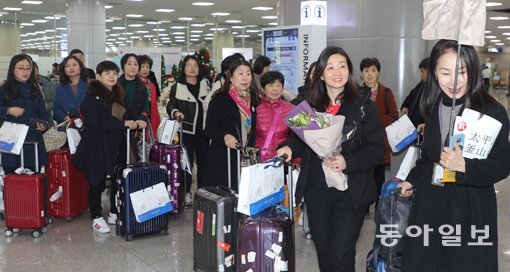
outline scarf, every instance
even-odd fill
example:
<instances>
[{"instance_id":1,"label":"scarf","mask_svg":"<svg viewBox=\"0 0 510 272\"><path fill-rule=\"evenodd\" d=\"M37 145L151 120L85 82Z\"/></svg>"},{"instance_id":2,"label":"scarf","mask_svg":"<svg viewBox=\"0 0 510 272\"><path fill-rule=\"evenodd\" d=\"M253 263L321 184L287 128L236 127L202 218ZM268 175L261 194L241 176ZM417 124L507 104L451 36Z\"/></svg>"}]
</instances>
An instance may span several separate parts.
<instances>
[{"instance_id":1,"label":"scarf","mask_svg":"<svg viewBox=\"0 0 510 272\"><path fill-rule=\"evenodd\" d=\"M152 96L152 92L151 83L152 83L149 78L145 78L141 76L139 76L140 79L144 84L146 88L147 89L149 102L151 101Z\"/></svg>"},{"instance_id":2,"label":"scarf","mask_svg":"<svg viewBox=\"0 0 510 272\"><path fill-rule=\"evenodd\" d=\"M249 133L251 129L251 112L250 108L251 104L251 98L248 90L247 95L242 95L240 91L236 88L232 86L231 85L229 92L230 97L235 101L239 109L243 126L248 134L250 134Z\"/></svg>"}]
</instances>

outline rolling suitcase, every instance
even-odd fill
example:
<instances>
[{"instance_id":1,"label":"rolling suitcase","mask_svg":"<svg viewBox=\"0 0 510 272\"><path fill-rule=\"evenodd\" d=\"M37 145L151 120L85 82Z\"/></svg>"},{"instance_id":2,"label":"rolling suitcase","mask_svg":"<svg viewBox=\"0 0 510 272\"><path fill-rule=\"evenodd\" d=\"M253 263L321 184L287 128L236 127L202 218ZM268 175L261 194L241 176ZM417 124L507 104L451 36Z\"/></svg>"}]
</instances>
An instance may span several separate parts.
<instances>
[{"instance_id":1,"label":"rolling suitcase","mask_svg":"<svg viewBox=\"0 0 510 272\"><path fill-rule=\"evenodd\" d=\"M237 271L262 271L266 272L279 271L295 271L295 249L294 238L293 209L287 209L289 213L276 206L273 206L256 215L243 218L239 224L237 244ZM289 203L289 207L293 206L292 202L293 198L289 195L287 196ZM288 191L292 192L292 180L286 184L290 187ZM293 169L289 165L289 171Z\"/></svg>"},{"instance_id":2,"label":"rolling suitcase","mask_svg":"<svg viewBox=\"0 0 510 272\"><path fill-rule=\"evenodd\" d=\"M4 233L6 237L10 237L21 229L33 229L32 236L35 238L46 232L47 219L45 205L46 200L45 195L45 179L44 175L40 173L26 174L19 174L13 173L5 176L4 183L5 219L6 229ZM37 173L39 168L38 161L38 143L33 141L35 153L35 169ZM24 168L23 148L21 151L21 167Z\"/></svg>"},{"instance_id":3,"label":"rolling suitcase","mask_svg":"<svg viewBox=\"0 0 510 272\"><path fill-rule=\"evenodd\" d=\"M149 234L159 233L163 231L167 235L168 228L169 214L167 213L160 215L146 221L140 223L136 219L131 201L130 194L155 185L162 182L168 187L168 178L166 166L155 163L146 163L145 151L146 145L143 144L142 162L130 164L129 160L130 140L130 132L128 129L127 134L127 161L126 165L121 165L116 167L118 189L116 197L117 206L119 213L116 228L117 235L125 236L126 241L131 241L134 236L139 236ZM141 134L145 137L145 130ZM145 144L145 139L143 141Z\"/></svg>"},{"instance_id":4,"label":"rolling suitcase","mask_svg":"<svg viewBox=\"0 0 510 272\"><path fill-rule=\"evenodd\" d=\"M185 184L181 183L185 175L181 166L181 155L182 149L180 145L168 145L160 143L156 143L151 147L149 161L158 163L166 166L169 179L169 194L174 210L170 213L177 218L181 214L184 209L184 200L185 192L184 194Z\"/></svg>"},{"instance_id":5,"label":"rolling suitcase","mask_svg":"<svg viewBox=\"0 0 510 272\"><path fill-rule=\"evenodd\" d=\"M48 164L46 167L46 174L48 182L48 216L58 218L64 218L68 221L73 217L77 216L84 212L88 209L88 197L89 185L83 173L73 165L71 155L69 149L65 148L63 149L55 150L48 152Z\"/></svg>"},{"instance_id":6,"label":"rolling suitcase","mask_svg":"<svg viewBox=\"0 0 510 272\"><path fill-rule=\"evenodd\" d=\"M193 255L194 271L198 271L211 272L215 271L224 272L231 272L236 271L235 260L236 243L238 223L237 202L237 196L230 190L231 184L231 177L229 174L229 188L205 187L200 189L196 192L194 200L193 224ZM228 161L228 172L231 173L230 160L230 151L227 147ZM238 167L240 164L240 151L237 149ZM238 170L238 177L240 175Z\"/></svg>"}]
</instances>

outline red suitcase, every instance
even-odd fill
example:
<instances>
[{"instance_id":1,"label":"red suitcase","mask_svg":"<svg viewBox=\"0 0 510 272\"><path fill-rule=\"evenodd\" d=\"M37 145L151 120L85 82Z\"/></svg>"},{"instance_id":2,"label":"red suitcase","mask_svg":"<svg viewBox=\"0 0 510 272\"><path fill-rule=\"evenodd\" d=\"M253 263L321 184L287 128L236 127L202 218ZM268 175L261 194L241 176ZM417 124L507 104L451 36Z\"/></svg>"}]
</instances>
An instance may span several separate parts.
<instances>
[{"instance_id":1,"label":"red suitcase","mask_svg":"<svg viewBox=\"0 0 510 272\"><path fill-rule=\"evenodd\" d=\"M65 218L69 221L73 217L79 215L88 209L88 197L89 185L85 178L84 174L78 169L72 165L72 158L69 149L65 149L55 150L48 152L48 164L46 167L46 172L48 183L48 216L58 218Z\"/></svg>"},{"instance_id":2,"label":"red suitcase","mask_svg":"<svg viewBox=\"0 0 510 272\"><path fill-rule=\"evenodd\" d=\"M45 233L47 230L46 226L47 224L45 206L45 178L43 174L35 173L31 175L23 174L17 174L13 173L5 176L4 183L5 219L5 224L7 228L5 231L5 236L10 237L16 232L21 229L34 229L32 235L34 238L39 237L41 233ZM37 141L34 148L36 161L35 166L38 171L38 162ZM24 165L23 150L21 152L21 164Z\"/></svg>"}]
</instances>

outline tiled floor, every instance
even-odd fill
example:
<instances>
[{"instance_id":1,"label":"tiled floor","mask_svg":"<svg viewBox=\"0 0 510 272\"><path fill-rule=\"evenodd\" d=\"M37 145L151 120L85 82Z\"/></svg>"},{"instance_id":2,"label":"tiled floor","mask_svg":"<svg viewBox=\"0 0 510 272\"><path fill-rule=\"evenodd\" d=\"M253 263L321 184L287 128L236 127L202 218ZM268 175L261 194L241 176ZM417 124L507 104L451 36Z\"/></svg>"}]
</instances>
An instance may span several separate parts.
<instances>
[{"instance_id":1,"label":"tiled floor","mask_svg":"<svg viewBox=\"0 0 510 272\"><path fill-rule=\"evenodd\" d=\"M84 271L141 271L145 272L154 271L192 271L192 211L187 209L180 219L171 221L169 234L137 238L129 243L114 234L98 234L92 230L88 212L68 222L61 220L55 220L49 227L49 232L39 238L32 238L29 231L22 231L10 239L0 238L0 271L16 272L21 271L33 272L38 271L71 271L75 272ZM498 204L499 244L499 271L510 271L510 186L508 178L496 185ZM306 240L301 227L296 227L296 249L297 271L318 271L315 252L312 240ZM366 216L360 239L357 246L356 271L365 271L365 259L373 241L375 229L372 207L371 213ZM494 92L495 96L507 107L508 102L504 92ZM4 224L1 220L0 229L4 230ZM104 197L104 204L108 202Z\"/></svg>"}]
</instances>

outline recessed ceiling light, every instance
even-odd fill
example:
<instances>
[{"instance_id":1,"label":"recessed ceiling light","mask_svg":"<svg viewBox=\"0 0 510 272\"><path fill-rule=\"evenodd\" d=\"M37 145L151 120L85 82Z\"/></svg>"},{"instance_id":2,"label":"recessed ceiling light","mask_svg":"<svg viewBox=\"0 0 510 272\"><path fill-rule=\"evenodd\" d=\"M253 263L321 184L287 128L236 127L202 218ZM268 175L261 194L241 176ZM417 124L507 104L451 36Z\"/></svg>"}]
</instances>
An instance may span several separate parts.
<instances>
[{"instance_id":1,"label":"recessed ceiling light","mask_svg":"<svg viewBox=\"0 0 510 272\"><path fill-rule=\"evenodd\" d=\"M140 14L139 14L127 14L126 17L133 18L139 18L144 16Z\"/></svg>"},{"instance_id":2,"label":"recessed ceiling light","mask_svg":"<svg viewBox=\"0 0 510 272\"><path fill-rule=\"evenodd\" d=\"M138 39L141 37L139 36L130 36L131 39Z\"/></svg>"},{"instance_id":3,"label":"recessed ceiling light","mask_svg":"<svg viewBox=\"0 0 510 272\"><path fill-rule=\"evenodd\" d=\"M260 6L258 7L253 7L252 10L257 10L262 11L273 10L273 9L272 7L268 7Z\"/></svg>"},{"instance_id":4,"label":"recessed ceiling light","mask_svg":"<svg viewBox=\"0 0 510 272\"><path fill-rule=\"evenodd\" d=\"M112 22L115 20L111 19L105 19L105 22Z\"/></svg>"},{"instance_id":5,"label":"recessed ceiling light","mask_svg":"<svg viewBox=\"0 0 510 272\"><path fill-rule=\"evenodd\" d=\"M226 28L211 28L210 31L221 31L228 30Z\"/></svg>"},{"instance_id":6,"label":"recessed ceiling light","mask_svg":"<svg viewBox=\"0 0 510 272\"><path fill-rule=\"evenodd\" d=\"M155 21L149 21L147 22L146 23L146 24L151 25L156 25L159 23Z\"/></svg>"},{"instance_id":7,"label":"recessed ceiling light","mask_svg":"<svg viewBox=\"0 0 510 272\"><path fill-rule=\"evenodd\" d=\"M23 4L27 4L38 5L44 3L41 1L24 1L20 2Z\"/></svg>"},{"instance_id":8,"label":"recessed ceiling light","mask_svg":"<svg viewBox=\"0 0 510 272\"><path fill-rule=\"evenodd\" d=\"M205 37L204 40L213 40L213 37Z\"/></svg>"},{"instance_id":9,"label":"recessed ceiling light","mask_svg":"<svg viewBox=\"0 0 510 272\"><path fill-rule=\"evenodd\" d=\"M248 25L245 27L258 27L258 25Z\"/></svg>"},{"instance_id":10,"label":"recessed ceiling light","mask_svg":"<svg viewBox=\"0 0 510 272\"><path fill-rule=\"evenodd\" d=\"M192 5L197 6L209 6L214 5L214 3L206 2L196 2L192 3Z\"/></svg>"},{"instance_id":11,"label":"recessed ceiling light","mask_svg":"<svg viewBox=\"0 0 510 272\"><path fill-rule=\"evenodd\" d=\"M245 27L243 26L233 26L230 28L235 29L242 29Z\"/></svg>"},{"instance_id":12,"label":"recessed ceiling light","mask_svg":"<svg viewBox=\"0 0 510 272\"><path fill-rule=\"evenodd\" d=\"M247 35L237 35L235 37L244 38L248 38L251 36Z\"/></svg>"},{"instance_id":13,"label":"recessed ceiling light","mask_svg":"<svg viewBox=\"0 0 510 272\"><path fill-rule=\"evenodd\" d=\"M261 31L262 30L252 29L250 30L246 30L247 33L256 33Z\"/></svg>"},{"instance_id":14,"label":"recessed ceiling light","mask_svg":"<svg viewBox=\"0 0 510 272\"><path fill-rule=\"evenodd\" d=\"M34 23L22 23L19 25L24 26L34 26Z\"/></svg>"},{"instance_id":15,"label":"recessed ceiling light","mask_svg":"<svg viewBox=\"0 0 510 272\"><path fill-rule=\"evenodd\" d=\"M12 11L21 11L22 9L23 8L11 7L4 7L3 10Z\"/></svg>"},{"instance_id":16,"label":"recessed ceiling light","mask_svg":"<svg viewBox=\"0 0 510 272\"><path fill-rule=\"evenodd\" d=\"M168 34L166 33L159 33L158 36L168 36Z\"/></svg>"},{"instance_id":17,"label":"recessed ceiling light","mask_svg":"<svg viewBox=\"0 0 510 272\"><path fill-rule=\"evenodd\" d=\"M240 23L243 21L239 20L226 20L225 23Z\"/></svg>"},{"instance_id":18,"label":"recessed ceiling light","mask_svg":"<svg viewBox=\"0 0 510 272\"><path fill-rule=\"evenodd\" d=\"M485 36L486 39L492 39L497 38L497 36Z\"/></svg>"},{"instance_id":19,"label":"recessed ceiling light","mask_svg":"<svg viewBox=\"0 0 510 272\"><path fill-rule=\"evenodd\" d=\"M231 13L221 12L215 12L210 14L213 16L229 16L230 14Z\"/></svg>"},{"instance_id":20,"label":"recessed ceiling light","mask_svg":"<svg viewBox=\"0 0 510 272\"><path fill-rule=\"evenodd\" d=\"M185 39L185 36L176 36L173 38L178 39Z\"/></svg>"},{"instance_id":21,"label":"recessed ceiling light","mask_svg":"<svg viewBox=\"0 0 510 272\"><path fill-rule=\"evenodd\" d=\"M166 31L166 29L156 28L157 29L153 29L153 31L157 32L161 32Z\"/></svg>"},{"instance_id":22,"label":"recessed ceiling light","mask_svg":"<svg viewBox=\"0 0 510 272\"><path fill-rule=\"evenodd\" d=\"M506 32L502 33L502 35L509 36L510 34L510 32Z\"/></svg>"},{"instance_id":23,"label":"recessed ceiling light","mask_svg":"<svg viewBox=\"0 0 510 272\"><path fill-rule=\"evenodd\" d=\"M173 9L157 9L154 11L159 12L166 13L170 13L176 11Z\"/></svg>"},{"instance_id":24,"label":"recessed ceiling light","mask_svg":"<svg viewBox=\"0 0 510 272\"><path fill-rule=\"evenodd\" d=\"M186 40L180 39L179 40L175 40L175 42L184 42Z\"/></svg>"},{"instance_id":25,"label":"recessed ceiling light","mask_svg":"<svg viewBox=\"0 0 510 272\"><path fill-rule=\"evenodd\" d=\"M178 20L185 21L191 21L194 19L190 17L181 17L179 18L178 19Z\"/></svg>"},{"instance_id":26,"label":"recessed ceiling light","mask_svg":"<svg viewBox=\"0 0 510 272\"><path fill-rule=\"evenodd\" d=\"M497 42L501 42L501 40L497 39L493 39L495 40L490 40L490 42L495 42L493 43Z\"/></svg>"},{"instance_id":27,"label":"recessed ceiling light","mask_svg":"<svg viewBox=\"0 0 510 272\"><path fill-rule=\"evenodd\" d=\"M110 9L114 7L111 5L105 5L105 7L104 5L105 9Z\"/></svg>"},{"instance_id":28,"label":"recessed ceiling light","mask_svg":"<svg viewBox=\"0 0 510 272\"><path fill-rule=\"evenodd\" d=\"M277 19L277 16L263 16L260 18L265 19L269 19L274 20L272 19Z\"/></svg>"},{"instance_id":29,"label":"recessed ceiling light","mask_svg":"<svg viewBox=\"0 0 510 272\"><path fill-rule=\"evenodd\" d=\"M496 28L503 29L510 29L510 26L499 26Z\"/></svg>"},{"instance_id":30,"label":"recessed ceiling light","mask_svg":"<svg viewBox=\"0 0 510 272\"><path fill-rule=\"evenodd\" d=\"M503 4L502 3L496 2L487 2L486 4L486 8L487 7L499 6Z\"/></svg>"},{"instance_id":31,"label":"recessed ceiling light","mask_svg":"<svg viewBox=\"0 0 510 272\"><path fill-rule=\"evenodd\" d=\"M132 27L136 27L134 28L142 27L145 25L143 24L130 24L127 26Z\"/></svg>"},{"instance_id":32,"label":"recessed ceiling light","mask_svg":"<svg viewBox=\"0 0 510 272\"><path fill-rule=\"evenodd\" d=\"M138 31L134 31L137 33L145 34L149 32L145 30L140 30Z\"/></svg>"},{"instance_id":33,"label":"recessed ceiling light","mask_svg":"<svg viewBox=\"0 0 510 272\"><path fill-rule=\"evenodd\" d=\"M191 24L192 27L203 27L206 25L204 24Z\"/></svg>"},{"instance_id":34,"label":"recessed ceiling light","mask_svg":"<svg viewBox=\"0 0 510 272\"><path fill-rule=\"evenodd\" d=\"M189 32L194 33L203 33L203 30L192 30Z\"/></svg>"},{"instance_id":35,"label":"recessed ceiling light","mask_svg":"<svg viewBox=\"0 0 510 272\"><path fill-rule=\"evenodd\" d=\"M36 20L32 20L33 23L45 23L48 21L46 20L42 20L38 19Z\"/></svg>"},{"instance_id":36,"label":"recessed ceiling light","mask_svg":"<svg viewBox=\"0 0 510 272\"><path fill-rule=\"evenodd\" d=\"M155 36L153 35L144 35L145 38L152 38Z\"/></svg>"},{"instance_id":37,"label":"recessed ceiling light","mask_svg":"<svg viewBox=\"0 0 510 272\"><path fill-rule=\"evenodd\" d=\"M197 38L197 37L201 37L203 35L196 34L192 34L194 35L190 35L190 37Z\"/></svg>"},{"instance_id":38,"label":"recessed ceiling light","mask_svg":"<svg viewBox=\"0 0 510 272\"><path fill-rule=\"evenodd\" d=\"M183 26L172 26L169 28L174 29L184 29L187 27Z\"/></svg>"},{"instance_id":39,"label":"recessed ceiling light","mask_svg":"<svg viewBox=\"0 0 510 272\"><path fill-rule=\"evenodd\" d=\"M183 35L186 33L184 32L173 32L170 34L175 35Z\"/></svg>"},{"instance_id":40,"label":"recessed ceiling light","mask_svg":"<svg viewBox=\"0 0 510 272\"><path fill-rule=\"evenodd\" d=\"M213 36L215 34L211 33L209 33L204 36Z\"/></svg>"},{"instance_id":41,"label":"recessed ceiling light","mask_svg":"<svg viewBox=\"0 0 510 272\"><path fill-rule=\"evenodd\" d=\"M52 29L49 29L45 30L45 32L54 32L57 30Z\"/></svg>"},{"instance_id":42,"label":"recessed ceiling light","mask_svg":"<svg viewBox=\"0 0 510 272\"><path fill-rule=\"evenodd\" d=\"M126 27L116 26L114 27L112 27L112 29L117 30L124 30L125 28Z\"/></svg>"},{"instance_id":43,"label":"recessed ceiling light","mask_svg":"<svg viewBox=\"0 0 510 272\"><path fill-rule=\"evenodd\" d=\"M270 22L272 23L268 23L268 25L275 26L279 25L278 24L277 22Z\"/></svg>"},{"instance_id":44,"label":"recessed ceiling light","mask_svg":"<svg viewBox=\"0 0 510 272\"><path fill-rule=\"evenodd\" d=\"M159 39L163 40L170 40L170 38L168 37L163 37Z\"/></svg>"},{"instance_id":45,"label":"recessed ceiling light","mask_svg":"<svg viewBox=\"0 0 510 272\"><path fill-rule=\"evenodd\" d=\"M191 41L199 41L199 39L193 38L191 39L189 40Z\"/></svg>"},{"instance_id":46,"label":"recessed ceiling light","mask_svg":"<svg viewBox=\"0 0 510 272\"><path fill-rule=\"evenodd\" d=\"M493 17L489 17L490 20L497 20L495 21L508 20L509 18L510 17L502 16L495 16Z\"/></svg>"},{"instance_id":47,"label":"recessed ceiling light","mask_svg":"<svg viewBox=\"0 0 510 272\"><path fill-rule=\"evenodd\" d=\"M58 27L54 29L58 30L62 30L60 31L67 30L67 28L62 27Z\"/></svg>"}]
</instances>

